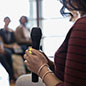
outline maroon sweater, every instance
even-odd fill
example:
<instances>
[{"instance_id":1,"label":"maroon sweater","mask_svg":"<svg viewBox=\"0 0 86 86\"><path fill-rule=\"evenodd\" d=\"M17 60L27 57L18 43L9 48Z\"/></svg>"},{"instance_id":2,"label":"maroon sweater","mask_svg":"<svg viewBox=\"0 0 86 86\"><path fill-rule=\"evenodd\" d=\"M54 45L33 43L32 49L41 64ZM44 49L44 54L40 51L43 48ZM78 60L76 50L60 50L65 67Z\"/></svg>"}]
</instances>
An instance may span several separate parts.
<instances>
[{"instance_id":1,"label":"maroon sweater","mask_svg":"<svg viewBox=\"0 0 86 86\"><path fill-rule=\"evenodd\" d=\"M66 37L66 38L61 46L55 54L54 63L55 61L55 74L59 79L63 81L64 82L57 85L58 86L86 86L86 17L81 17L83 18L78 19L68 33Z\"/></svg>"}]
</instances>

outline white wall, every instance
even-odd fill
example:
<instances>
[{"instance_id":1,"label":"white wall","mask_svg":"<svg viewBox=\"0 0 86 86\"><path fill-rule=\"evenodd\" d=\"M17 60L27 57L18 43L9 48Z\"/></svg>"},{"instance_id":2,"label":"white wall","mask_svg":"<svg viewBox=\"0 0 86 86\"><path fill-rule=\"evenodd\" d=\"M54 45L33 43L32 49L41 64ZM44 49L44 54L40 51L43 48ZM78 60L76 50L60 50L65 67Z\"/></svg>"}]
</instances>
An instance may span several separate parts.
<instances>
[{"instance_id":1,"label":"white wall","mask_svg":"<svg viewBox=\"0 0 86 86\"><path fill-rule=\"evenodd\" d=\"M29 4L28 0L0 0L0 28L2 28L4 24L3 19L5 18L3 17L9 16L11 18L11 22L9 26L11 28L15 30L15 29L19 24L19 19L22 15L29 16Z\"/></svg>"},{"instance_id":2,"label":"white wall","mask_svg":"<svg viewBox=\"0 0 86 86\"><path fill-rule=\"evenodd\" d=\"M0 86L9 86L9 76L7 72L4 67L3 67L1 63L0 64Z\"/></svg>"}]
</instances>

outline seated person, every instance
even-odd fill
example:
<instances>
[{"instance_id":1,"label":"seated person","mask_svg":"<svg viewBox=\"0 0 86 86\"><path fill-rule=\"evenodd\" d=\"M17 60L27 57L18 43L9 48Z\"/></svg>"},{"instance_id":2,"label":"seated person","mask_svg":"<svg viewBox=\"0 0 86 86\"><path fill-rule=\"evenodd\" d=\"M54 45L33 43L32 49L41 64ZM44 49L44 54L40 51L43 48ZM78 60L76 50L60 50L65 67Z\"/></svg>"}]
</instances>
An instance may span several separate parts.
<instances>
[{"instance_id":1,"label":"seated person","mask_svg":"<svg viewBox=\"0 0 86 86\"><path fill-rule=\"evenodd\" d=\"M4 28L0 29L0 40L3 42L5 50L10 53L11 53L12 56L14 54L21 55L23 60L24 60L23 56L25 52L24 48L22 47L24 46L21 46L16 43L15 34L13 30L8 27L10 22L11 22L10 18L9 17L5 17L4 20L5 23ZM25 67L26 67L26 66L25 65Z\"/></svg>"},{"instance_id":2,"label":"seated person","mask_svg":"<svg viewBox=\"0 0 86 86\"><path fill-rule=\"evenodd\" d=\"M26 50L28 46L31 46L32 42L30 36L30 29L27 28L26 25L28 22L28 20L26 16L22 16L19 21L20 21L20 25L17 27L15 32L17 43L21 45L25 45L24 46Z\"/></svg>"},{"instance_id":3,"label":"seated person","mask_svg":"<svg viewBox=\"0 0 86 86\"><path fill-rule=\"evenodd\" d=\"M4 24L5 22L4 29L3 27L0 31L0 38L3 43L4 43L4 47L8 49L6 50L8 50L12 53L23 53L22 49L21 48L16 42L14 31L9 28L8 26L11 21L9 17L5 17L4 20ZM18 50L17 51L17 49L18 49Z\"/></svg>"},{"instance_id":4,"label":"seated person","mask_svg":"<svg viewBox=\"0 0 86 86\"><path fill-rule=\"evenodd\" d=\"M10 80L15 80L13 69L12 59L11 54L4 49L3 44L0 40L0 62L4 67L8 73L10 77Z\"/></svg>"},{"instance_id":5,"label":"seated person","mask_svg":"<svg viewBox=\"0 0 86 86\"><path fill-rule=\"evenodd\" d=\"M52 70L48 67L51 65L48 65L50 61L47 57L37 50L29 48L29 51L31 52L26 51L24 57L26 59L25 63L30 70L35 73L40 77L41 77L42 81L44 82L46 86L86 86L86 52L85 54L86 50L86 0L59 0L63 5L63 6L60 12L65 16L69 16L66 10L70 11L68 12L70 13L74 11L77 11L75 12L79 13L80 18L75 21L75 22L68 32L64 41L57 51L55 52L54 59L54 63L51 64L54 65L54 70ZM28 84L26 85L28 86ZM25 86L24 84L23 86ZM64 26L63 27L64 29Z\"/></svg>"}]
</instances>

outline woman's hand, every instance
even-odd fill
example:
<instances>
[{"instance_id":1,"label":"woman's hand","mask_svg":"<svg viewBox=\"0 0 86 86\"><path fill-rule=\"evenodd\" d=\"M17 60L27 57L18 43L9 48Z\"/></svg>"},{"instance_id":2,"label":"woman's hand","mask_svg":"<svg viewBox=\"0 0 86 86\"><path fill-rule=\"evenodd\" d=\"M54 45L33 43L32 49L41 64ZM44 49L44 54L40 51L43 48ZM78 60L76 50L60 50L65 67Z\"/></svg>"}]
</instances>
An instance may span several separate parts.
<instances>
[{"instance_id":1,"label":"woman's hand","mask_svg":"<svg viewBox=\"0 0 86 86\"><path fill-rule=\"evenodd\" d=\"M49 67L54 73L54 62L49 59L44 52L41 52L46 58L48 62Z\"/></svg>"},{"instance_id":2,"label":"woman's hand","mask_svg":"<svg viewBox=\"0 0 86 86\"><path fill-rule=\"evenodd\" d=\"M25 60L26 59L25 63L30 71L31 71L37 74L37 73L39 69L43 64L47 64L48 62L44 55L39 51L35 49L33 49L31 50L32 54L29 54L29 51L27 49L24 56Z\"/></svg>"},{"instance_id":3,"label":"woman's hand","mask_svg":"<svg viewBox=\"0 0 86 86\"><path fill-rule=\"evenodd\" d=\"M56 86L56 84L60 83L61 81L58 78L57 79L53 72L53 74L47 66L43 67L39 75L38 72L39 69L43 64L48 64L48 60L46 59L45 55L43 55L40 51L33 49L31 50L31 52L29 52L29 50L26 50L24 57L26 59L25 63L30 71L31 71L37 74L38 75L42 78L46 86ZM48 73L48 74L45 76L46 73ZM29 53L31 53L30 55ZM32 53L31 53L32 52ZM49 73L48 73L49 72ZM50 72L51 72L51 73Z\"/></svg>"}]
</instances>

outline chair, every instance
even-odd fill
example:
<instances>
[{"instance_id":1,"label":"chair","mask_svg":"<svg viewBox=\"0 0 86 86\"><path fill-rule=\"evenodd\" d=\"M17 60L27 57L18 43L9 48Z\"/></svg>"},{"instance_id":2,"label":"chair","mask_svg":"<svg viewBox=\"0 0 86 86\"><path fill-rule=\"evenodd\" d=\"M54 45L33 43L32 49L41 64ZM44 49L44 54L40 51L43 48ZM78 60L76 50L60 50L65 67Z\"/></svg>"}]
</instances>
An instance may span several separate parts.
<instances>
[{"instance_id":1,"label":"chair","mask_svg":"<svg viewBox=\"0 0 86 86\"><path fill-rule=\"evenodd\" d=\"M16 86L45 86L41 79L42 78L39 78L39 82L35 83L32 82L31 74L25 74L23 75L22 75L18 78L16 82Z\"/></svg>"}]
</instances>

